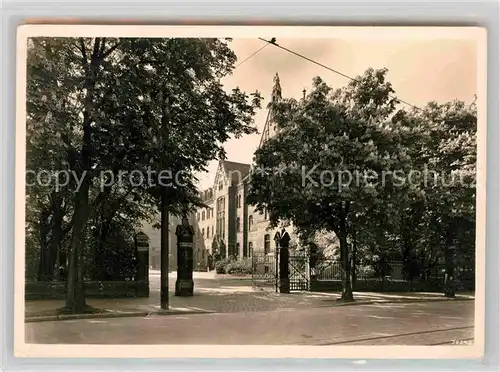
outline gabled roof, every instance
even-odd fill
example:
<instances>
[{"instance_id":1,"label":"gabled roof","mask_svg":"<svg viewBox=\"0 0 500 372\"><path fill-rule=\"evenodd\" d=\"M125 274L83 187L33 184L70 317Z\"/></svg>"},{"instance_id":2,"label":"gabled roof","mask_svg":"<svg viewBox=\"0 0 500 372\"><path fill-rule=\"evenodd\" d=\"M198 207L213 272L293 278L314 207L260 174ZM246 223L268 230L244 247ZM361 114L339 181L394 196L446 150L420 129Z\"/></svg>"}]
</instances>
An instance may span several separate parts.
<instances>
[{"instance_id":1,"label":"gabled roof","mask_svg":"<svg viewBox=\"0 0 500 372\"><path fill-rule=\"evenodd\" d=\"M249 173L250 169L250 164L240 163L227 161L225 160L221 160L221 163L226 173L227 178L230 179L232 184L241 182Z\"/></svg>"}]
</instances>

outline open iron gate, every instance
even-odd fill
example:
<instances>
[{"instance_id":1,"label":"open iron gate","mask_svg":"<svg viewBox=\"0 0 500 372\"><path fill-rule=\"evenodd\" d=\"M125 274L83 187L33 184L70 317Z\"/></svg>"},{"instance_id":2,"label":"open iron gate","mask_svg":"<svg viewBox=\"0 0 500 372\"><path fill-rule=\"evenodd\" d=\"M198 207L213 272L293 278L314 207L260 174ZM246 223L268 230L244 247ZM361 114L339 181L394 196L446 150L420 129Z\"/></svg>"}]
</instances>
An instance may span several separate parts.
<instances>
[{"instance_id":1,"label":"open iron gate","mask_svg":"<svg viewBox=\"0 0 500 372\"><path fill-rule=\"evenodd\" d=\"M252 257L252 280L253 286L262 290L273 290L278 292L279 288L279 255L275 251L268 253L261 251L254 251ZM307 252L298 251L290 254L289 259L289 275L290 291L306 291L310 289L309 285L310 279L309 258Z\"/></svg>"},{"instance_id":2,"label":"open iron gate","mask_svg":"<svg viewBox=\"0 0 500 372\"><path fill-rule=\"evenodd\" d=\"M277 291L278 277L278 273L277 262L276 256L274 252L270 253L266 253L263 251L254 251L252 257L252 282L253 286L262 290L272 290Z\"/></svg>"},{"instance_id":3,"label":"open iron gate","mask_svg":"<svg viewBox=\"0 0 500 372\"><path fill-rule=\"evenodd\" d=\"M310 282L310 276L309 257L306 251L298 251L291 254L289 258L289 275L290 291L308 291L310 288L309 284Z\"/></svg>"}]
</instances>

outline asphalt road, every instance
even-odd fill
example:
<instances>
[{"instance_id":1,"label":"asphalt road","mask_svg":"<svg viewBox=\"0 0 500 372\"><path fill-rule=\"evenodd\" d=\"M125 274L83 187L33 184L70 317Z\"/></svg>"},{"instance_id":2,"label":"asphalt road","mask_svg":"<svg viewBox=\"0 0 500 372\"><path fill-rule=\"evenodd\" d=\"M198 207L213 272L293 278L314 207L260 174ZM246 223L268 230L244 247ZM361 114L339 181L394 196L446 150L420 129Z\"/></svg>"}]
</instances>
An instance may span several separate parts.
<instances>
[{"instance_id":1,"label":"asphalt road","mask_svg":"<svg viewBox=\"0 0 500 372\"><path fill-rule=\"evenodd\" d=\"M290 309L280 309L271 311L224 313L192 315L154 315L147 317L77 320L31 323L26 323L26 343L96 344L217 344L250 345L264 344L275 345L333 345L337 344L358 345L427 345L450 344L455 340L472 343L473 333L474 301L435 301L416 303L393 303L362 305Z\"/></svg>"}]
</instances>

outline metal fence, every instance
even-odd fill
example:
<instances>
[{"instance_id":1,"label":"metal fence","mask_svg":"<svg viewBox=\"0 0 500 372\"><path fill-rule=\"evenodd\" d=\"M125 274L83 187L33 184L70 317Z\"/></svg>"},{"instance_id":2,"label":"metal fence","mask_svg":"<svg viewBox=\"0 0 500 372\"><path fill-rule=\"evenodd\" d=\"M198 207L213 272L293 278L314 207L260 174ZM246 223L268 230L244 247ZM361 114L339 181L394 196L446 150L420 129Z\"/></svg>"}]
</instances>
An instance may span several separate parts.
<instances>
[{"instance_id":1,"label":"metal fence","mask_svg":"<svg viewBox=\"0 0 500 372\"><path fill-rule=\"evenodd\" d=\"M309 290L310 272L309 261L309 257L307 252L293 252L289 258L289 283L291 291L305 291Z\"/></svg>"},{"instance_id":2,"label":"metal fence","mask_svg":"<svg viewBox=\"0 0 500 372\"><path fill-rule=\"evenodd\" d=\"M370 279L383 278L391 280L406 280L404 263L401 261L392 261L385 263L383 268L377 268L377 266L373 264L356 264L356 275L358 279ZM332 259L323 259L317 263L315 268L311 271L314 273L316 280L340 280L342 271L341 263L339 261ZM419 277L422 279L437 280L444 278L444 265L435 265L428 268L421 268L419 271Z\"/></svg>"},{"instance_id":3,"label":"metal fence","mask_svg":"<svg viewBox=\"0 0 500 372\"><path fill-rule=\"evenodd\" d=\"M276 257L274 253L266 253L263 251L254 251L252 255L252 281L254 286L264 290L277 290L277 277L278 273L277 268L277 262Z\"/></svg>"},{"instance_id":4,"label":"metal fence","mask_svg":"<svg viewBox=\"0 0 500 372\"><path fill-rule=\"evenodd\" d=\"M354 291L439 291L443 290L445 273L443 265L435 265L426 267L422 265L412 269L402 261L391 261L383 263L357 264L355 277L352 283ZM341 263L333 259L323 259L317 262L314 268L310 267L310 261L308 255L304 252L292 252L290 256L289 267L290 290L294 291L309 290L339 290L342 278L342 268ZM274 252L267 253L256 251L252 257L252 277L253 285L262 289L278 291L279 281L279 267L277 258ZM454 283L456 290L475 290L474 267L456 267Z\"/></svg>"},{"instance_id":5,"label":"metal fence","mask_svg":"<svg viewBox=\"0 0 500 372\"><path fill-rule=\"evenodd\" d=\"M356 265L356 285L360 290L364 288L379 287L378 282L387 289L390 287L394 289L409 290L441 290L444 284L445 272L444 265L440 264L429 266L420 266L410 275L406 271L410 269L405 267L404 261L391 261L386 263L382 266L361 264ZM334 282L341 281L342 277L342 272L341 263L336 260L330 259L324 259L317 263L315 268L311 269L311 273L314 277L316 282ZM475 286L474 268L457 266L455 269L455 276L454 285L457 290L474 290Z\"/></svg>"}]
</instances>

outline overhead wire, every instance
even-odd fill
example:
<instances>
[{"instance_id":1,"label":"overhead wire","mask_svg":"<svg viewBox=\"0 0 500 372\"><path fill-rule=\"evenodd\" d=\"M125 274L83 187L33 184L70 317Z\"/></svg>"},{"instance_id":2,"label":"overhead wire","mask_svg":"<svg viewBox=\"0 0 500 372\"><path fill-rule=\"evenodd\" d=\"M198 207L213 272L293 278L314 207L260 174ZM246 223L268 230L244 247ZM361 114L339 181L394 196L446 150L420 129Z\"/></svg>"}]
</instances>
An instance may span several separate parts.
<instances>
[{"instance_id":1,"label":"overhead wire","mask_svg":"<svg viewBox=\"0 0 500 372\"><path fill-rule=\"evenodd\" d=\"M299 57L328 70L346 78L352 81L359 82L359 80L341 72L319 62L301 54L292 50L282 46L277 43L275 38L270 39L272 40L267 40L263 38L259 37L258 39L265 42L265 45L273 45L287 52ZM395 99L400 102L416 109L420 110L420 107L419 107L397 97L398 96L389 95L389 97Z\"/></svg>"},{"instance_id":2,"label":"overhead wire","mask_svg":"<svg viewBox=\"0 0 500 372\"><path fill-rule=\"evenodd\" d=\"M241 62L234 67L234 69L240 66L256 55L260 52L266 47L270 44L265 44L265 45L257 50L246 58Z\"/></svg>"}]
</instances>

